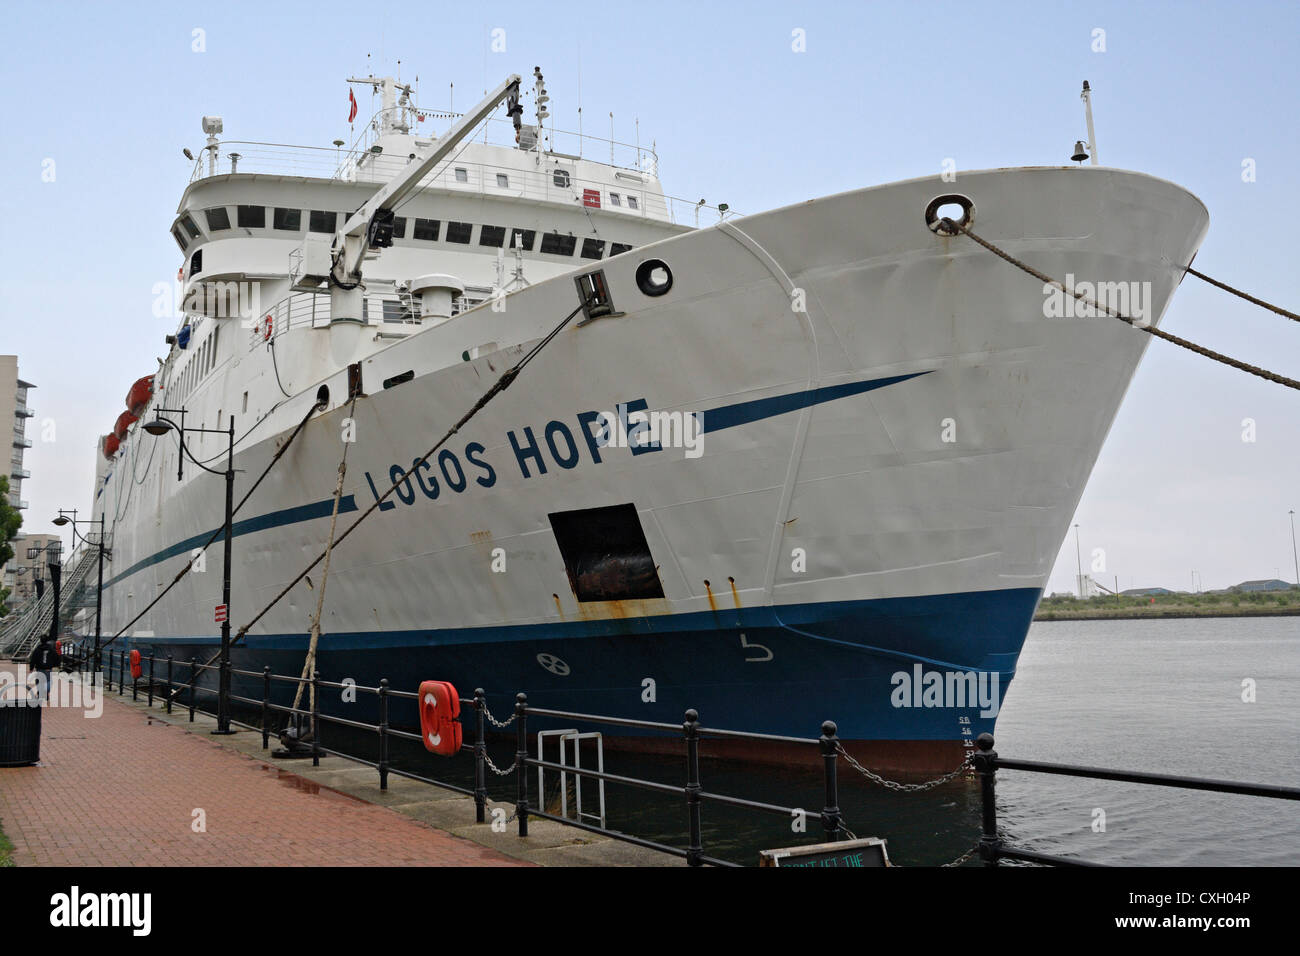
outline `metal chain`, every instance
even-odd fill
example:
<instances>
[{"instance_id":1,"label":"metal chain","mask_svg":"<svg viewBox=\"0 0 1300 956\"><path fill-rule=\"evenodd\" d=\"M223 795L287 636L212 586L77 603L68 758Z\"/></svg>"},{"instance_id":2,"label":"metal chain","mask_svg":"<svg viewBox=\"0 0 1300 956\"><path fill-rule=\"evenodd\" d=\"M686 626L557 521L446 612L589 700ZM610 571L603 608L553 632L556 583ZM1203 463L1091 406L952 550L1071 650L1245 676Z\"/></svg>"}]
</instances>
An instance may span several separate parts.
<instances>
[{"instance_id":1,"label":"metal chain","mask_svg":"<svg viewBox=\"0 0 1300 956\"><path fill-rule=\"evenodd\" d=\"M980 845L976 844L952 862L942 864L940 868L946 868L957 867L962 865L973 857L978 851Z\"/></svg>"},{"instance_id":2,"label":"metal chain","mask_svg":"<svg viewBox=\"0 0 1300 956\"><path fill-rule=\"evenodd\" d=\"M938 778L921 783L902 783L884 778L864 767L845 751L842 745L837 742L836 751L848 764L873 782L887 789L899 792L920 792L927 791L950 781L965 773L970 765L970 756L966 757L956 769Z\"/></svg>"},{"instance_id":3,"label":"metal chain","mask_svg":"<svg viewBox=\"0 0 1300 956\"><path fill-rule=\"evenodd\" d=\"M486 752L485 749L483 753L486 765L493 772L500 776L507 776L515 770L518 764L518 759L516 756L516 760L507 770L502 770L497 767Z\"/></svg>"},{"instance_id":4,"label":"metal chain","mask_svg":"<svg viewBox=\"0 0 1300 956\"><path fill-rule=\"evenodd\" d=\"M1091 298L1075 290L1066 289L1063 283L1046 275L1030 266L988 241L975 234L967 227L945 217L942 221L947 235L964 235L1005 261L1041 281L1074 296L1078 300L1139 330L1220 363L1292 389L1300 390L1300 381L1273 372L1230 357L1130 317L1097 303Z\"/></svg>"},{"instance_id":5,"label":"metal chain","mask_svg":"<svg viewBox=\"0 0 1300 956\"><path fill-rule=\"evenodd\" d=\"M493 716L484 701L483 712L489 722L495 727L503 729L508 727L513 723L518 714L512 714L510 718L504 722L498 721Z\"/></svg>"}]
</instances>

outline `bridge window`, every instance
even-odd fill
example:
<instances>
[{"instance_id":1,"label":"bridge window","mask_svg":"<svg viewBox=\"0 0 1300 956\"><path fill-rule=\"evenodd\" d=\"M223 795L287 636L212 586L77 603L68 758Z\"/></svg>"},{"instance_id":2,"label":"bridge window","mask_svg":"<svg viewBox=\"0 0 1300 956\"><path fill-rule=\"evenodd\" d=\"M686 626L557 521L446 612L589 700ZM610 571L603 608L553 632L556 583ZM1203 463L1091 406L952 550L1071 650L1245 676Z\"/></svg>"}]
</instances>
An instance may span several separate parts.
<instances>
[{"instance_id":1,"label":"bridge window","mask_svg":"<svg viewBox=\"0 0 1300 956\"><path fill-rule=\"evenodd\" d=\"M514 249L518 248L524 251L532 251L534 245L536 233L535 230L514 229L511 234L510 248Z\"/></svg>"},{"instance_id":2,"label":"bridge window","mask_svg":"<svg viewBox=\"0 0 1300 956\"><path fill-rule=\"evenodd\" d=\"M468 172L466 168L457 167L455 170L455 181L462 183L468 183Z\"/></svg>"},{"instance_id":3,"label":"bridge window","mask_svg":"<svg viewBox=\"0 0 1300 956\"><path fill-rule=\"evenodd\" d=\"M312 210L309 217L309 232L334 234L337 217L335 212Z\"/></svg>"},{"instance_id":4,"label":"bridge window","mask_svg":"<svg viewBox=\"0 0 1300 956\"><path fill-rule=\"evenodd\" d=\"M446 240L453 243L466 244L470 242L473 226L468 223L449 221L446 236Z\"/></svg>"},{"instance_id":5,"label":"bridge window","mask_svg":"<svg viewBox=\"0 0 1300 956\"><path fill-rule=\"evenodd\" d=\"M480 246L489 246L499 248L504 245L505 237L505 227L484 224L480 230Z\"/></svg>"},{"instance_id":6,"label":"bridge window","mask_svg":"<svg viewBox=\"0 0 1300 956\"><path fill-rule=\"evenodd\" d=\"M499 188L509 188L509 179L507 174L501 173L496 173L496 183Z\"/></svg>"},{"instance_id":7,"label":"bridge window","mask_svg":"<svg viewBox=\"0 0 1300 956\"><path fill-rule=\"evenodd\" d=\"M405 217L394 217L393 222L393 238L398 239L405 238L406 224L407 221Z\"/></svg>"},{"instance_id":8,"label":"bridge window","mask_svg":"<svg viewBox=\"0 0 1300 956\"><path fill-rule=\"evenodd\" d=\"M181 225L190 236L192 238L199 238L201 234L200 230L188 214L181 219Z\"/></svg>"},{"instance_id":9,"label":"bridge window","mask_svg":"<svg viewBox=\"0 0 1300 956\"><path fill-rule=\"evenodd\" d=\"M433 241L438 239L440 223L439 220L435 220L416 218L414 225L413 238L419 240Z\"/></svg>"},{"instance_id":10,"label":"bridge window","mask_svg":"<svg viewBox=\"0 0 1300 956\"><path fill-rule=\"evenodd\" d=\"M631 250L634 247L630 244L614 242L615 243L611 243L610 254L611 257L618 255Z\"/></svg>"},{"instance_id":11,"label":"bridge window","mask_svg":"<svg viewBox=\"0 0 1300 956\"><path fill-rule=\"evenodd\" d=\"M278 208L274 208L273 223L274 229L288 231L301 231L301 209Z\"/></svg>"},{"instance_id":12,"label":"bridge window","mask_svg":"<svg viewBox=\"0 0 1300 956\"><path fill-rule=\"evenodd\" d=\"M610 206L621 206L620 194L613 192L609 192Z\"/></svg>"},{"instance_id":13,"label":"bridge window","mask_svg":"<svg viewBox=\"0 0 1300 956\"><path fill-rule=\"evenodd\" d=\"M237 225L242 228L265 228L266 223L265 206L238 205L237 210Z\"/></svg>"},{"instance_id":14,"label":"bridge window","mask_svg":"<svg viewBox=\"0 0 1300 956\"><path fill-rule=\"evenodd\" d=\"M635 210L639 208L637 197L629 194L627 197L627 202L628 208Z\"/></svg>"},{"instance_id":15,"label":"bridge window","mask_svg":"<svg viewBox=\"0 0 1300 956\"><path fill-rule=\"evenodd\" d=\"M178 226L174 226L171 233L183 252L186 250L188 243L184 235Z\"/></svg>"},{"instance_id":16,"label":"bridge window","mask_svg":"<svg viewBox=\"0 0 1300 956\"><path fill-rule=\"evenodd\" d=\"M198 249L192 256L190 262L190 275L193 276L199 274L202 268L202 249Z\"/></svg>"},{"instance_id":17,"label":"bridge window","mask_svg":"<svg viewBox=\"0 0 1300 956\"><path fill-rule=\"evenodd\" d=\"M214 207L204 211L208 226L210 231L221 231L228 230L231 224L228 213L225 207Z\"/></svg>"},{"instance_id":18,"label":"bridge window","mask_svg":"<svg viewBox=\"0 0 1300 956\"><path fill-rule=\"evenodd\" d=\"M600 259L603 255L606 243L605 241L588 237L584 239L581 254L582 258L593 259Z\"/></svg>"},{"instance_id":19,"label":"bridge window","mask_svg":"<svg viewBox=\"0 0 1300 956\"><path fill-rule=\"evenodd\" d=\"M572 256L576 247L576 237L557 233L544 233L540 248L541 253L546 253L565 256Z\"/></svg>"}]
</instances>

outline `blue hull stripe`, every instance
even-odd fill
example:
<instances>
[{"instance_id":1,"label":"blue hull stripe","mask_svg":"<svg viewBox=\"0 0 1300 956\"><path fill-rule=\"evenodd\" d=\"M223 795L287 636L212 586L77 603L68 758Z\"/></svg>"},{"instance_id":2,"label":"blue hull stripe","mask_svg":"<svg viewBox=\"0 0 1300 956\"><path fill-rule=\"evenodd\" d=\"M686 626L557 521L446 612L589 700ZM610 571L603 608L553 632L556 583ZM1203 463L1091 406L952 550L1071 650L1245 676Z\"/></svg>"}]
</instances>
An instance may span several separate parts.
<instances>
[{"instance_id":1,"label":"blue hull stripe","mask_svg":"<svg viewBox=\"0 0 1300 956\"><path fill-rule=\"evenodd\" d=\"M845 383L719 407L702 413L702 431L714 432L877 389L930 373L926 371L858 382ZM276 511L233 523L233 537L329 516L332 511L332 498ZM215 531L208 531L188 538L141 560L104 582L109 587L137 572L202 545ZM340 501L340 514L358 510L353 495L346 495Z\"/></svg>"}]
</instances>

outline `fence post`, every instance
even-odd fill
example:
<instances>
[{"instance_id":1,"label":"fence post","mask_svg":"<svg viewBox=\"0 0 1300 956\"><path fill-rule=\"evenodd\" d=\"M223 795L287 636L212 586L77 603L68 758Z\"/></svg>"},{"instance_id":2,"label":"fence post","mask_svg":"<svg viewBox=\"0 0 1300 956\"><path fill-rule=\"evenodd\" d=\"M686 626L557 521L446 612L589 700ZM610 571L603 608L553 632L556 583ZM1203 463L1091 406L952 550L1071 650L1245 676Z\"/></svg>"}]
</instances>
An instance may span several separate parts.
<instances>
[{"instance_id":1,"label":"fence post","mask_svg":"<svg viewBox=\"0 0 1300 956\"><path fill-rule=\"evenodd\" d=\"M379 738L379 758L378 765L381 791L386 791L388 787L389 768L388 764L389 746L388 732L389 726L389 701L388 692L389 688L388 679L380 679L378 686L379 708L380 715L378 728Z\"/></svg>"},{"instance_id":2,"label":"fence post","mask_svg":"<svg viewBox=\"0 0 1300 956\"><path fill-rule=\"evenodd\" d=\"M111 692L113 684L112 677L112 655L110 651L107 656L108 657L107 666L103 671L104 691Z\"/></svg>"},{"instance_id":3,"label":"fence post","mask_svg":"<svg viewBox=\"0 0 1300 956\"><path fill-rule=\"evenodd\" d=\"M153 705L154 693L154 663L155 659L152 652L149 659L149 685L147 695L147 699L148 707L151 709Z\"/></svg>"},{"instance_id":4,"label":"fence post","mask_svg":"<svg viewBox=\"0 0 1300 956\"><path fill-rule=\"evenodd\" d=\"M483 688L475 688L474 695L476 733L474 749L475 755L475 787L476 823L485 823L486 787L485 750L485 711L486 707L485 694Z\"/></svg>"},{"instance_id":5,"label":"fence post","mask_svg":"<svg viewBox=\"0 0 1300 956\"><path fill-rule=\"evenodd\" d=\"M133 702L138 701L138 679L132 670L132 698Z\"/></svg>"},{"instance_id":6,"label":"fence post","mask_svg":"<svg viewBox=\"0 0 1300 956\"><path fill-rule=\"evenodd\" d=\"M527 822L528 814L528 779L529 775L526 763L528 755L528 745L526 727L527 695L521 691L516 697L517 740L516 761L517 790L516 811L518 822L518 836L525 838L528 834Z\"/></svg>"},{"instance_id":7,"label":"fence post","mask_svg":"<svg viewBox=\"0 0 1300 956\"><path fill-rule=\"evenodd\" d=\"M165 707L167 714L172 714L173 698L173 658L170 653L167 658L167 695Z\"/></svg>"},{"instance_id":8,"label":"fence post","mask_svg":"<svg viewBox=\"0 0 1300 956\"><path fill-rule=\"evenodd\" d=\"M118 660L119 677L118 682L118 691L120 697L124 694L124 682L126 673L125 660L126 651L123 649L119 651Z\"/></svg>"},{"instance_id":9,"label":"fence post","mask_svg":"<svg viewBox=\"0 0 1300 956\"><path fill-rule=\"evenodd\" d=\"M312 755L313 767L319 767L321 752L320 748L319 693L319 672L313 669L311 680L312 694L311 709Z\"/></svg>"},{"instance_id":10,"label":"fence post","mask_svg":"<svg viewBox=\"0 0 1300 956\"><path fill-rule=\"evenodd\" d=\"M841 817L838 801L837 758L839 743L837 737L837 725L832 720L823 722L820 743L825 769L825 806L822 812L822 821L826 842L835 842L841 839Z\"/></svg>"},{"instance_id":11,"label":"fence post","mask_svg":"<svg viewBox=\"0 0 1300 956\"><path fill-rule=\"evenodd\" d=\"M689 820L689 844L687 850L687 861L690 866L702 866L701 799L699 795L702 789L699 771L699 727L698 712L694 709L688 709L685 713L683 727L687 748L687 761L688 779L685 787Z\"/></svg>"},{"instance_id":12,"label":"fence post","mask_svg":"<svg viewBox=\"0 0 1300 956\"><path fill-rule=\"evenodd\" d=\"M976 740L978 751L972 758L972 765L981 778L982 816L982 834L979 844L979 854L986 866L995 867L999 865L998 853L1001 843L997 835L995 788L997 764L997 752L993 749L995 741L991 734L983 733Z\"/></svg>"},{"instance_id":13,"label":"fence post","mask_svg":"<svg viewBox=\"0 0 1300 956\"><path fill-rule=\"evenodd\" d=\"M189 722L194 722L195 718L196 704L196 695L198 675L198 668L197 659L193 657L191 659L189 695Z\"/></svg>"},{"instance_id":14,"label":"fence post","mask_svg":"<svg viewBox=\"0 0 1300 956\"><path fill-rule=\"evenodd\" d=\"M271 668L265 664L263 674L263 697L261 713L262 746L264 750L269 748L269 700L271 692Z\"/></svg>"}]
</instances>

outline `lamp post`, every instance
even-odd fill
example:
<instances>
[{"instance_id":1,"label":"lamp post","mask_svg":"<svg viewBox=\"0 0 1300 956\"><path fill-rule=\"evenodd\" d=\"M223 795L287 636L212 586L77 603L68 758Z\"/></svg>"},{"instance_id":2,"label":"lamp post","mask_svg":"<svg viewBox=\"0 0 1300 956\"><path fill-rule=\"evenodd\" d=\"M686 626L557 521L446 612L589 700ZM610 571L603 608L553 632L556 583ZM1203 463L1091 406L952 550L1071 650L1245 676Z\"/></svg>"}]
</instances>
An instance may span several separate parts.
<instances>
[{"instance_id":1,"label":"lamp post","mask_svg":"<svg viewBox=\"0 0 1300 956\"><path fill-rule=\"evenodd\" d=\"M78 519L76 508L69 511L59 509L58 516L51 522L57 526L71 525L75 541L78 537L87 544L91 543L87 536L78 534L77 527L78 523L99 524L99 536L96 544L97 552L97 576L93 674L99 674L101 670L102 604L104 550L105 532L105 519L102 511L99 519Z\"/></svg>"},{"instance_id":2,"label":"lamp post","mask_svg":"<svg viewBox=\"0 0 1300 956\"><path fill-rule=\"evenodd\" d=\"M1079 524L1075 522L1074 527L1076 534L1077 575L1076 580L1080 599L1083 599L1084 593L1082 570L1081 565L1081 550L1079 540Z\"/></svg>"},{"instance_id":3,"label":"lamp post","mask_svg":"<svg viewBox=\"0 0 1300 956\"><path fill-rule=\"evenodd\" d=\"M225 434L228 439L228 458L225 473L225 507L224 522L222 603L225 613L221 626L221 646L218 697L217 727L213 734L227 735L234 732L230 725L230 596L232 561L232 531L234 472L233 460L234 418L232 413L227 430L189 427L188 431L206 434ZM192 454L185 443L184 409L156 408L154 419L143 426L144 430L153 436L161 436L173 429L177 431L180 448L179 461L188 455L191 461L203 470L215 475L224 473L207 467ZM181 421L180 425L162 414L179 414ZM183 475L178 461L178 481Z\"/></svg>"}]
</instances>

